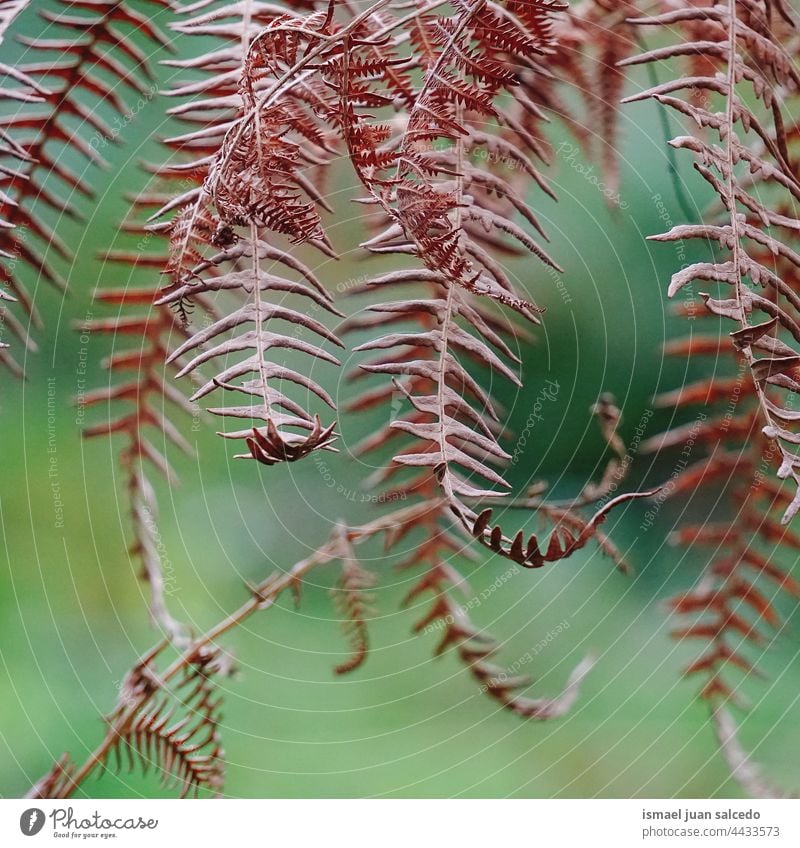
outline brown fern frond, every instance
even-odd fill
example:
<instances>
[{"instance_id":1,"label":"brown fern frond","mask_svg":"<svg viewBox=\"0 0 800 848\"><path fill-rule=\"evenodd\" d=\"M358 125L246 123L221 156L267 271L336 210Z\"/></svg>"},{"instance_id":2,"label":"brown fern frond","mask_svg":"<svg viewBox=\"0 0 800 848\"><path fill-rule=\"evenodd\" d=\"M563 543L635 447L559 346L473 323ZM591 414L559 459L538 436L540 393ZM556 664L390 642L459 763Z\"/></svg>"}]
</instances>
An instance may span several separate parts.
<instances>
[{"instance_id":1,"label":"brown fern frond","mask_svg":"<svg viewBox=\"0 0 800 848\"><path fill-rule=\"evenodd\" d=\"M277 247L267 233L286 235L290 243L310 242L331 253L315 208L326 204L302 170L310 162L319 162L327 147L307 102L320 109L326 102L317 89L300 78L291 81L290 90L280 102L261 103L266 76L297 54L299 40L293 36L292 16L268 14L266 24L253 36L252 10L247 3L233 13L237 24L220 29L228 41L235 31L240 41L197 60L195 65L213 73L200 86L172 91L178 95L205 93L207 100L176 110L182 120L194 120L194 112L228 110L235 117L229 122L209 121L199 130L172 143L189 151L197 144L213 154L194 163L193 173L205 173L204 183L165 203L151 218L179 209L170 222L153 227L168 234L171 247L165 273L170 277L159 304L170 305L184 315L187 303L212 292L238 293L246 302L190 335L169 360L193 354L178 375L192 374L203 362L220 361L219 372L193 395L196 401L218 388L247 397L247 404L212 409L215 414L259 423L222 435L247 442L249 456L267 465L300 459L318 448L333 450L334 425L322 425L318 417L283 392L282 386L292 382L334 408L333 400L317 381L275 359L273 351L298 351L316 360L338 364L337 358L297 333L282 332L272 321L286 322L334 344L342 344L313 314L319 310L335 314L330 297L311 270L291 254ZM216 26L204 15L184 25L192 32L210 35ZM284 304L287 295L308 299L307 313ZM325 15L311 15L308 32L325 22ZM233 366L228 361L231 355L253 351ZM281 265L298 280L271 272ZM255 379L233 382L254 373ZM235 94L229 89L235 78Z\"/></svg>"},{"instance_id":2,"label":"brown fern frond","mask_svg":"<svg viewBox=\"0 0 800 848\"><path fill-rule=\"evenodd\" d=\"M719 197L727 216L718 224L681 225L654 239L661 241L696 240L719 244L728 260L695 263L674 275L669 290L670 297L697 281L718 286L719 294L700 293L706 308L713 314L733 321L737 329L730 336L749 367L765 433L780 449L779 478L791 480L796 491L782 518L788 524L800 508L800 463L793 449L799 438L793 431L792 396L797 390L794 369L800 359L793 348L800 342L800 326L797 321L800 299L791 284L783 279L782 269L796 278L800 258L788 243L800 228L794 209L800 196L798 177L787 158L784 100L800 88L800 72L784 45L788 21L774 15L771 3L733 1L702 8L689 3L667 13L635 20L636 25L680 31L688 25L692 40L651 50L626 62L635 65L699 54L722 73L703 76L687 76L633 96L630 101L650 98L685 115L697 128L698 134L674 139L671 145L695 153L695 168ZM682 91L703 92L709 105L719 101L722 112L675 95Z\"/></svg>"},{"instance_id":3,"label":"brown fern frond","mask_svg":"<svg viewBox=\"0 0 800 848\"><path fill-rule=\"evenodd\" d=\"M748 708L741 691L744 683L761 676L754 658L784 626L778 609L781 596L796 606L800 601L800 582L789 573L788 565L796 560L800 537L778 519L792 499L773 476L781 461L779 448L760 431L761 422L758 389L748 376L749 365L736 344L700 335L669 345L668 352L678 356L710 357L716 366L726 347L738 362L738 377L713 376L684 391L669 393L655 402L682 410L695 410L694 420L642 443L642 451L682 451L674 474L663 490L663 497L689 499L699 492L717 492L717 497L725 496L729 511L715 520L686 524L672 533L670 543L710 552L702 575L690 589L670 599L669 606L674 616L687 621L673 629L674 638L704 644L701 652L685 670L685 675L702 680L699 695L708 705L721 750L733 774L750 795L781 794L762 779L741 749L727 704ZM698 448L706 455L694 460Z\"/></svg>"},{"instance_id":4,"label":"brown fern frond","mask_svg":"<svg viewBox=\"0 0 800 848\"><path fill-rule=\"evenodd\" d=\"M788 157L784 113L786 99L800 88L800 71L785 46L787 35L794 32L793 19L784 4L729 1L704 8L686 2L665 13L633 20L635 25L688 33L689 40L648 51L627 61L626 65L651 63L685 56L702 57L715 74L685 76L636 95L628 100L652 99L677 111L695 125L698 133L673 139L672 146L695 153L695 168L720 199L726 217L718 224L680 225L655 240L699 239L719 246L729 257L724 261L697 262L674 275L669 290L670 297L696 281L718 285L722 295L700 294L709 313L733 321L736 328L730 335L735 349L750 371L753 390L746 393L756 400L764 435L775 444L780 456L778 478L791 480L797 493L789 499L782 521L787 524L800 508L800 464L793 447L799 438L792 430L797 416L790 408L797 386L794 369L800 359L793 348L800 340L797 318L800 301L793 285L800 267L800 258L788 243L800 228L794 209L800 196L800 183ZM681 91L704 94L707 102L698 104L678 95ZM714 102L720 103L721 111L711 111Z\"/></svg>"},{"instance_id":5,"label":"brown fern frond","mask_svg":"<svg viewBox=\"0 0 800 848\"><path fill-rule=\"evenodd\" d=\"M389 550L402 539L413 533L420 537L407 560L400 564L399 568L421 570L404 601L404 605L428 604L423 614L414 626L414 632L422 635L437 634L439 638L434 653L438 656L451 648L478 684L480 691L496 700L505 708L523 717L543 720L558 718L569 710L578 696L581 681L593 663L589 658L580 663L572 673L563 692L559 696L532 699L522 693L533 683L529 678L509 674L495 661L499 646L492 636L478 629L469 618L469 603L460 603L457 596L468 591L465 580L451 561L456 554L464 554L469 541L460 525L448 520L449 509L436 480L429 474L415 488L422 501L413 507L404 507L389 514L383 520L387 528L386 545Z\"/></svg>"},{"instance_id":6,"label":"brown fern frond","mask_svg":"<svg viewBox=\"0 0 800 848\"><path fill-rule=\"evenodd\" d=\"M421 330L392 332L361 344L356 351L390 351L361 367L368 373L389 374L414 412L392 423L392 429L414 437L414 447L394 456L394 465L428 470L439 482L452 510L471 532L479 518L464 502L469 499L498 497L506 485L497 467L509 458L498 442L499 416L491 399L471 373L474 365L519 385L514 369L517 360L497 327L497 319L480 305L481 299L496 300L536 323L538 310L516 293L498 257L506 248L505 235L547 264L557 267L536 241L511 218L519 213L541 234L542 228L514 185L492 170L469 162L472 151L502 142L505 150L544 189L550 191L527 154L542 155L535 137L525 132L497 102L501 92L518 84L512 66L550 47L552 14L562 7L555 3L535 3L505 11L479 2L458 4L455 18L424 18L418 23L415 43L425 46L425 72L406 125L396 143L386 143L385 150L397 149L395 160L382 178L373 166L358 175L387 219L387 227L364 245L375 254L411 254L421 260L426 269L391 272L371 281L370 287L389 286L400 288L401 299L368 308L379 316L357 322L357 329L381 329L416 321ZM535 536L523 547L488 530L488 512L474 536L493 550L524 562L538 562L541 555ZM604 510L574 538L567 529L561 544L551 543L551 555L560 558L583 546L605 514ZM405 293L413 283L425 283L433 295L424 299L409 298ZM512 133L513 140L489 131L493 123ZM354 115L350 124L370 127L369 121ZM390 440L388 433L369 440L373 446ZM371 404L382 395L368 395Z\"/></svg>"},{"instance_id":7,"label":"brown fern frond","mask_svg":"<svg viewBox=\"0 0 800 848\"><path fill-rule=\"evenodd\" d=\"M41 10L40 15L48 29L48 36L17 37L37 59L3 71L33 87L34 98L25 97L16 112L6 114L0 123L0 130L13 146L13 154L19 162L12 172L3 171L4 187L0 202L0 219L15 226L0 229L0 251L15 260L3 264L2 284L17 298L36 326L42 322L20 273L21 266L62 289L66 284L49 257L55 255L69 261L72 253L47 223L49 212L80 219L80 212L72 197L91 197L92 191L82 172L63 157L64 145L74 151L82 162L95 165L103 164L102 147L118 141L119 132L85 101L109 104L122 119L131 113L120 91L126 88L145 98L154 92L144 53L133 35L134 29L159 46L167 43L151 19L118 0L60 0L62 11ZM83 128L76 131L72 122L79 121Z\"/></svg>"},{"instance_id":8,"label":"brown fern frond","mask_svg":"<svg viewBox=\"0 0 800 848\"><path fill-rule=\"evenodd\" d=\"M440 655L449 648L453 648L461 662L479 685L480 691L499 702L503 707L522 717L543 720L559 718L569 711L577 699L582 681L593 665L593 660L587 657L573 670L563 691L556 697L531 698L522 694L533 682L528 676L510 675L494 658L500 648L493 638L476 627L470 619L466 606L455 599L453 590L464 590L464 579L440 556L452 553L452 539L435 531L420 550L421 561L415 561L413 565L427 565L423 575L406 596L407 605L426 593L433 595L428 611L414 625L415 632L423 634L437 632L440 639L433 653Z\"/></svg>"},{"instance_id":9,"label":"brown fern frond","mask_svg":"<svg viewBox=\"0 0 800 848\"><path fill-rule=\"evenodd\" d=\"M115 756L117 768L121 767L125 755L131 768L136 760L145 773L152 767L157 768L164 787L179 786L181 798L191 794L196 796L201 789L220 790L223 779L223 753L219 738L221 698L216 689L214 677L222 668L218 650L205 647L197 650L183 663L180 673L167 691L154 672L152 652L147 662L138 664L126 679L116 710L107 718L114 732L114 742L104 754L104 764ZM131 706L144 691L148 699L140 708L131 710Z\"/></svg>"},{"instance_id":10,"label":"brown fern frond","mask_svg":"<svg viewBox=\"0 0 800 848\"><path fill-rule=\"evenodd\" d=\"M168 362L172 363L185 356L190 358L178 371L178 376L193 374L204 363L219 363L219 369L214 377L201 385L190 400L197 401L219 388L246 399L238 405L210 408L213 414L226 418L262 422L244 429L223 432L225 438L245 441L250 452L238 456L253 458L267 465L299 459L316 449L336 450L331 445L335 438L332 425L324 425L301 404L283 392L283 385L295 384L335 409L334 399L316 380L281 362L277 352L294 351L307 355L311 360L338 364L338 360L324 349L295 333L290 335L272 322L283 322L341 347L341 341L312 314L316 311L337 314L320 282L308 267L262 240L253 225L250 239L240 241L211 265L245 259L250 268L206 276L180 286L173 286L159 301L159 305L168 305L220 291L238 293L246 298L245 303L194 332L168 356ZM285 277L263 269L267 263L281 263L301 280ZM283 303L288 296L298 296L307 303L306 312ZM241 353L246 356L230 363L231 358Z\"/></svg>"},{"instance_id":11,"label":"brown fern frond","mask_svg":"<svg viewBox=\"0 0 800 848\"><path fill-rule=\"evenodd\" d=\"M167 113L189 130L165 139L166 162L144 166L151 175L150 185L133 200L133 209L122 230L139 238L135 248L116 248L106 253L105 259L164 275L142 290L101 290L96 299L116 305L118 315L93 322L90 326L108 334L140 336L142 349L116 355L107 363L114 372L133 371L127 382L88 394L83 403L108 405L121 399L133 402L129 414L88 428L88 435L123 433L127 439L119 456L126 475L135 540L130 552L140 560L151 590L151 614L159 626L182 645L187 634L166 608L171 576L165 573L163 543L158 529L155 490L147 475L152 465L172 484L177 478L159 442L188 452L189 446L166 409L177 406L196 417L200 409L171 384L175 373L188 374L201 389L198 398L217 387L199 374L197 357L184 362L181 353L205 354L204 362L216 353L197 349L204 341L191 342L193 332L215 327L232 308L230 295L258 299L244 272L254 261L232 227L223 223L201 200L209 166L225 135L226 120L233 120L243 107L240 86L249 40L277 15L274 6L246 1L238 4L195 3L178 10L178 20L169 25L182 41L202 43L204 52L192 58L166 61L181 74L166 95L181 102ZM315 448L327 448L334 439L333 426L325 426L270 385L269 400L290 405L292 412L284 416L272 411L260 427L251 427L232 435L245 441L251 456L265 464L297 460ZM293 335L263 332L240 333L219 356L246 350L258 334L256 345L316 351L316 347ZM265 262L286 264L290 272L313 283L316 297L323 298L322 288L302 262L264 242L258 248ZM276 366L270 374L273 383L294 377L295 371ZM242 419L250 406L212 410L219 414ZM260 394L249 381L239 387L250 401ZM298 313L283 307L274 314L279 320ZM280 297L302 290L278 284ZM203 313L192 323L189 316L196 303ZM263 284L270 287L277 278L272 274ZM259 400L252 400L258 418ZM317 385L303 380L303 387ZM220 297L224 313L215 301Z\"/></svg>"},{"instance_id":12,"label":"brown fern frond","mask_svg":"<svg viewBox=\"0 0 800 848\"><path fill-rule=\"evenodd\" d=\"M89 407L103 408L105 421L84 427L84 437L122 436L124 440L119 453L120 465L126 477L134 539L130 552L142 565L142 577L148 584L150 592L150 611L153 622L171 638L179 640L185 638L184 628L170 615L167 605L169 591L162 561L163 544L157 526L158 512L155 492L147 474L147 468L153 468L172 485L177 484L177 476L166 456L165 448L170 445L187 454L192 454L192 447L170 418L169 407L194 415L196 410L171 383L169 370L177 371L177 365L165 370L164 364L174 345L174 336L186 336L186 330L169 308L153 306L158 290L126 288L95 292L95 302L116 309L116 314L83 322L76 327L80 332L110 335L115 341L132 339L131 347L116 351L103 362L111 375L107 386L81 394L78 399L81 421ZM119 377L119 382L112 382L112 376ZM124 411L116 414L121 403Z\"/></svg>"},{"instance_id":13,"label":"brown fern frond","mask_svg":"<svg viewBox=\"0 0 800 848\"><path fill-rule=\"evenodd\" d=\"M738 330L732 335L751 369L766 426L780 444L780 416L772 408L771 393L785 387L791 372L790 354L780 336L797 336L794 312L800 304L795 293L773 270L776 260L797 266L798 258L783 240L782 232L792 235L800 225L792 215L772 212L783 200L767 205L760 195L773 197L777 191L791 206L799 196L800 185L784 154L786 143L782 113L783 91L797 91L800 75L774 31L768 4L729 2L704 9L690 5L666 14L638 19L638 25L677 28L691 22L693 38L701 27L705 39L649 51L630 60L627 64L648 63L687 55L702 55L725 72L719 75L683 77L637 95L628 100L652 98L688 117L703 135L676 138L672 146L694 152L697 171L718 195L728 215L718 226L707 224L678 226L656 240L699 239L717 244L731 256L728 261L696 263L673 277L669 292L672 297L695 280L722 285L723 297L702 296L709 311L737 322ZM711 103L719 99L724 111L715 112L674 95L682 90L705 93ZM751 108L738 86L748 87L761 111ZM793 477L790 456L782 470L782 477Z\"/></svg>"},{"instance_id":14,"label":"brown fern frond","mask_svg":"<svg viewBox=\"0 0 800 848\"><path fill-rule=\"evenodd\" d=\"M343 629L351 644L351 654L349 658L335 667L334 671L338 675L350 673L361 666L366 659L369 648L369 637L367 619L373 615L372 603L375 597L368 591L375 586L376 578L374 573L364 568L355 557L349 542L343 533L342 544L342 560L340 576L336 585L330 592L337 610L341 616Z\"/></svg>"},{"instance_id":15,"label":"brown fern frond","mask_svg":"<svg viewBox=\"0 0 800 848\"><path fill-rule=\"evenodd\" d=\"M27 74L8 64L0 63L0 75L9 82L0 88L0 102L41 103L48 92L41 84ZM0 201L14 203L6 190L6 183L13 178L22 179L27 178L20 170L31 163L31 156L4 127L0 132L0 176L3 187L0 191ZM4 0L0 5L0 47L6 39L8 31L16 19L29 5L29 0ZM14 337L30 350L35 350L35 346L22 324L11 315L7 308L0 309L0 326L3 331L2 336L7 338ZM9 291L8 275L19 257L0 246L0 263L4 268L2 288L0 288L0 301L14 302L18 299ZM9 350L12 346L0 340L0 361L16 376L23 377L23 370ZM9 230L15 225L0 214L0 229Z\"/></svg>"},{"instance_id":16,"label":"brown fern frond","mask_svg":"<svg viewBox=\"0 0 800 848\"><path fill-rule=\"evenodd\" d=\"M390 531L393 525L382 518L360 527L337 529L330 539L314 552L285 571L272 574L255 586L249 586L248 598L242 605L203 634L194 638L168 665L164 660L169 641L160 642L138 660L122 681L115 708L107 718L108 727L101 743L78 767L64 758L30 790L36 797L69 798L99 766L121 765L123 755L131 769L138 763L144 770L155 768L165 785L179 785L182 797L205 789L220 793L224 771L223 753L219 736L221 717L221 699L216 680L233 672L230 659L217 644L220 638L261 610L269 609L284 591L295 591L310 570L341 558L343 538L349 544L358 544ZM406 510L404 517L410 521L414 510Z\"/></svg>"}]
</instances>

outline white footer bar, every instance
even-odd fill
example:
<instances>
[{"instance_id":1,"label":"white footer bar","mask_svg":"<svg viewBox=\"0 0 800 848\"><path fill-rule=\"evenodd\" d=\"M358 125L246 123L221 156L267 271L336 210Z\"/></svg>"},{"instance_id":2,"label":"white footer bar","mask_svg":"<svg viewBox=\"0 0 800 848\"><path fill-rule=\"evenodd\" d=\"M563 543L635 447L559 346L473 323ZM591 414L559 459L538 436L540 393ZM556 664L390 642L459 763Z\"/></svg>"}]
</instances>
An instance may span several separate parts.
<instances>
[{"instance_id":1,"label":"white footer bar","mask_svg":"<svg viewBox=\"0 0 800 848\"><path fill-rule=\"evenodd\" d=\"M279 848L453 848L561 848L591 848L639 846L770 846L790 848L800 847L800 801L606 800L474 800L83 800L62 801L0 800L0 845L104 844L181 848L264 846Z\"/></svg>"}]
</instances>

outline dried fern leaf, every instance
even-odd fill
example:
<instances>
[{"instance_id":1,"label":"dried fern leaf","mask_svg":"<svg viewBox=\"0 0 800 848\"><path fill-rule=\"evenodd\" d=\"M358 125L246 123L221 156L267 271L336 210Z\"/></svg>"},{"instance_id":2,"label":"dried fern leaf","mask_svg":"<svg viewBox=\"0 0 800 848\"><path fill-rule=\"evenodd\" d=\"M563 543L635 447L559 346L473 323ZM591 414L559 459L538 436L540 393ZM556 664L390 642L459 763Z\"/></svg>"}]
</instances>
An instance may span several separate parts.
<instances>
[{"instance_id":1,"label":"dried fern leaf","mask_svg":"<svg viewBox=\"0 0 800 848\"><path fill-rule=\"evenodd\" d=\"M349 658L335 667L334 671L338 676L349 673L360 667L366 659L369 649L369 638L367 621L373 614L372 604L375 596L369 591L376 584L376 576L361 565L356 558L349 543L343 539L342 561L340 576L336 585L331 591L331 595L342 620L343 629L351 644L351 654Z\"/></svg>"},{"instance_id":2,"label":"dried fern leaf","mask_svg":"<svg viewBox=\"0 0 800 848\"><path fill-rule=\"evenodd\" d=\"M112 757L121 769L124 757L129 769L138 764L145 773L152 768L158 771L163 787L179 787L180 796L197 795L202 788L217 792L223 783L223 752L219 738L222 699L217 691L214 678L221 668L219 651L212 649L197 650L168 689L154 674L152 655L134 668L125 680L116 711L107 719L113 729L114 744L105 752L104 761L106 765ZM136 707L138 696L143 692L147 692L147 701Z\"/></svg>"},{"instance_id":3,"label":"dried fern leaf","mask_svg":"<svg viewBox=\"0 0 800 848\"><path fill-rule=\"evenodd\" d=\"M108 103L122 119L131 113L122 93L127 90L147 98L153 90L145 53L133 35L134 29L158 47L167 42L149 17L116 0L59 1L60 11L40 10L40 15L47 27L47 36L17 36L32 59L14 68L0 67L0 73L23 84L17 93L18 109L5 115L0 124L4 146L17 161L13 171L4 171L4 188L0 200L0 219L13 226L0 228L0 256L15 258L2 264L2 284L18 300L35 327L42 323L20 271L24 268L62 289L66 284L49 257L58 256L70 262L72 253L47 223L51 212L80 219L80 211L72 198L92 196L91 188L80 169L64 160L63 145L72 149L84 163L99 165L104 162L100 149L118 141L118 131L86 103ZM74 132L72 121L79 120L84 129ZM7 4L6 9L12 12L25 4ZM12 21L8 13L4 19L6 26Z\"/></svg>"}]
</instances>

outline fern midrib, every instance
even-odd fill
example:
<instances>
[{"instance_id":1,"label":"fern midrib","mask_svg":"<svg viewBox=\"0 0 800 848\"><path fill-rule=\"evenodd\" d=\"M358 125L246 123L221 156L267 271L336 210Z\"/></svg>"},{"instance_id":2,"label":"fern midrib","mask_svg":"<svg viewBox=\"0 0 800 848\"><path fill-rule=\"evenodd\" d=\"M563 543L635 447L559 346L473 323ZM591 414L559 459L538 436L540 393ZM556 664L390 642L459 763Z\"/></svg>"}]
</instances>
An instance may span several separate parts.
<instances>
[{"instance_id":1,"label":"fern midrib","mask_svg":"<svg viewBox=\"0 0 800 848\"><path fill-rule=\"evenodd\" d=\"M443 488L449 502L454 504L455 498L452 484L450 467L447 455L448 448L447 433L447 414L444 396L447 376L447 360L449 349L449 333L453 318L453 305L455 293L455 283L451 279L448 283L448 290L442 326L442 336L439 366L439 378L437 384L437 408L439 420L439 443L445 470L442 480ZM464 136L459 136L456 141L456 160L455 197L456 201L453 226L460 234L462 222L463 175L464 157ZM457 102L456 111L456 122L461 124L463 117L463 106Z\"/></svg>"},{"instance_id":2,"label":"fern midrib","mask_svg":"<svg viewBox=\"0 0 800 848\"><path fill-rule=\"evenodd\" d=\"M265 408L265 416L269 418L271 411L269 399L265 361L266 350L264 345L263 332L263 311L260 282L260 267L258 253L258 229L255 224L251 224L251 236L253 256L253 297L256 331L255 335L257 364L261 387L262 396Z\"/></svg>"},{"instance_id":3,"label":"fern midrib","mask_svg":"<svg viewBox=\"0 0 800 848\"><path fill-rule=\"evenodd\" d=\"M449 446L446 425L447 416L445 398L450 329L453 319L453 309L456 281L448 280L444 314L442 318L437 383L437 406L439 447L444 468L441 484L448 503L457 506L457 499L454 493L448 453ZM434 66L426 72L425 80L416 98L417 103L421 102L434 82L439 81L439 74L456 42L471 23L478 10L485 5L485 0L477 0L452 33L448 42L443 48ZM464 140L460 135L456 140L456 164L454 230L461 232L462 215ZM394 182L399 182L402 174L402 152L405 148L410 127L412 123L414 111L410 112L399 146L401 155L398 159ZM456 120L460 125L464 107L457 101L456 108ZM422 248L417 239L410 233L420 255Z\"/></svg>"}]
</instances>

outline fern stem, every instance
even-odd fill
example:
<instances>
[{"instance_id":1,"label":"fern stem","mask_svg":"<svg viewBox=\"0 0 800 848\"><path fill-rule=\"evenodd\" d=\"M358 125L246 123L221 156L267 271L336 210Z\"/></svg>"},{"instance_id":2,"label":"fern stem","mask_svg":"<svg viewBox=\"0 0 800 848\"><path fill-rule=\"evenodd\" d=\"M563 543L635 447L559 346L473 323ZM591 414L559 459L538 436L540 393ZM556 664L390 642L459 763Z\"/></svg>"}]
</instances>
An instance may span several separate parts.
<instances>
[{"instance_id":1,"label":"fern stem","mask_svg":"<svg viewBox=\"0 0 800 848\"><path fill-rule=\"evenodd\" d=\"M149 483L145 479L141 465L141 459L135 445L130 449L128 461L130 465L128 490L131 518L134 530L136 549L144 571L144 578L148 586L150 594L148 608L154 624L161 628L170 642L180 649L188 644L187 628L173 617L169 609L162 556L159 550L156 508Z\"/></svg>"},{"instance_id":2,"label":"fern stem","mask_svg":"<svg viewBox=\"0 0 800 848\"><path fill-rule=\"evenodd\" d=\"M264 321L260 285L260 268L258 252L258 228L254 222L251 226L251 239L253 255L252 260L253 276L255 320L256 330L256 355L258 359L258 369L261 385L261 390L265 408L265 417L269 418L271 407L269 399L265 366L265 353L262 322Z\"/></svg>"},{"instance_id":3,"label":"fern stem","mask_svg":"<svg viewBox=\"0 0 800 848\"><path fill-rule=\"evenodd\" d=\"M192 641L189 647L160 675L158 692L180 672L192 663L199 650L213 643L220 637L240 624L257 610L269 608L282 593L300 580L308 570L334 559L340 543L337 537L305 559L298 562L288 571L278 576L273 575L252 590L252 597L234 612L200 637ZM58 797L68 799L97 766L101 765L118 742L126 725L137 712L153 698L154 693L145 693L128 704L124 712L112 723L103 739L82 765L73 774ZM161 643L144 657L153 657L166 647L166 643Z\"/></svg>"},{"instance_id":4,"label":"fern stem","mask_svg":"<svg viewBox=\"0 0 800 848\"><path fill-rule=\"evenodd\" d=\"M728 0L729 29L728 38L729 51L727 65L726 138L727 187L729 200L729 212L733 238L732 255L736 278L736 298L740 316L739 321L742 328L746 327L748 323L743 301L741 259L740 254L741 248L735 192L733 139L734 135L734 96L736 81L737 36L736 29L737 12L736 7L737 0ZM750 365L754 359L749 345L744 351Z\"/></svg>"},{"instance_id":5,"label":"fern stem","mask_svg":"<svg viewBox=\"0 0 800 848\"><path fill-rule=\"evenodd\" d=\"M258 585L250 587L251 597L236 610L193 641L156 679L157 687L140 695L126 703L125 708L111 721L103 739L79 768L75 770L55 797L62 799L70 797L97 767L102 765L119 741L126 726L139 711L161 693L165 685L197 660L198 653L241 624L257 611L269 609L281 594L297 586L309 571L341 557L343 540L352 545L360 544L382 533L389 533L405 523L419 520L431 511L431 501L426 501L403 508L363 525L347 527L337 525L326 542L306 558L300 560L283 573L273 573ZM136 667L147 667L168 645L168 641L161 641L138 660Z\"/></svg>"},{"instance_id":6,"label":"fern stem","mask_svg":"<svg viewBox=\"0 0 800 848\"><path fill-rule=\"evenodd\" d=\"M444 396L447 376L447 362L450 328L453 318L453 306L455 287L454 281L448 281L448 289L442 325L441 348L439 352L439 375L437 387L437 403L439 422L439 445L444 466L444 473L442 477L442 485L448 501L452 503L456 500L450 477L450 472L447 458L448 448L446 420L447 416ZM464 161L464 144L463 137L459 136L456 141L455 209L453 226L456 231L460 233L462 222L463 171ZM463 106L459 103L456 108L456 122L460 125L463 119Z\"/></svg>"}]
</instances>

